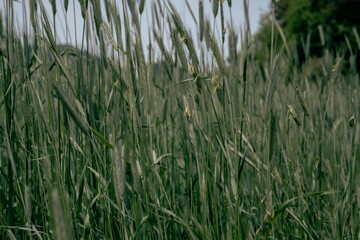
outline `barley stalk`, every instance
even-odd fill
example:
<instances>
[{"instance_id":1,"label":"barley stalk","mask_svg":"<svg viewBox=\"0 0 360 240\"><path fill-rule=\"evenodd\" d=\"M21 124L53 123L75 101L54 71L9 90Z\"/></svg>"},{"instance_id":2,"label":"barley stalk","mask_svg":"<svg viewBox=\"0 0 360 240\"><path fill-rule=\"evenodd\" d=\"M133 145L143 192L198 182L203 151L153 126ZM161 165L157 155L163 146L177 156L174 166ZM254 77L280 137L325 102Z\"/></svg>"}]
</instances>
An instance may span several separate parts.
<instances>
[{"instance_id":1,"label":"barley stalk","mask_svg":"<svg viewBox=\"0 0 360 240\"><path fill-rule=\"evenodd\" d=\"M223 8L223 4L221 1L220 5L221 21L221 26L222 38L222 42L224 45L225 37L225 30L224 17Z\"/></svg>"}]
</instances>

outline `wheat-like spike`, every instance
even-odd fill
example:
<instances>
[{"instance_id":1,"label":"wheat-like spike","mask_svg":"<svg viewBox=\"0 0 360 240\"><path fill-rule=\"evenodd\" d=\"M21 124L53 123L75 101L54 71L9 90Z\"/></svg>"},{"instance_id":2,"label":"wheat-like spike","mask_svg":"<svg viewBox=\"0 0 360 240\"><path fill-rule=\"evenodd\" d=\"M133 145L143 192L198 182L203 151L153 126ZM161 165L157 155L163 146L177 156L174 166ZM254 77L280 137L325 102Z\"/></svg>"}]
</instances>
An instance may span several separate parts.
<instances>
[{"instance_id":1,"label":"wheat-like spike","mask_svg":"<svg viewBox=\"0 0 360 240\"><path fill-rule=\"evenodd\" d=\"M289 115L290 119L291 119L291 118L295 121L298 126L302 125L300 123L300 121L294 109L291 105L288 105L288 109L290 116Z\"/></svg>"},{"instance_id":2,"label":"wheat-like spike","mask_svg":"<svg viewBox=\"0 0 360 240\"><path fill-rule=\"evenodd\" d=\"M332 69L330 84L330 86L333 86L334 85L340 71L342 59L343 58L339 57L336 62Z\"/></svg>"},{"instance_id":3,"label":"wheat-like spike","mask_svg":"<svg viewBox=\"0 0 360 240\"><path fill-rule=\"evenodd\" d=\"M191 119L191 113L189 104L185 96L183 94L183 99L185 111L184 114L187 118L189 125L189 133L191 142L193 145L195 149L196 152L197 150L197 146L195 134L193 126Z\"/></svg>"},{"instance_id":4,"label":"wheat-like spike","mask_svg":"<svg viewBox=\"0 0 360 240\"><path fill-rule=\"evenodd\" d=\"M43 2L38 2L40 3L40 7L43 21L43 26L47 35L47 36L52 48L56 49L56 45L52 32L50 25L50 23L48 19L46 11L42 3Z\"/></svg>"},{"instance_id":5,"label":"wheat-like spike","mask_svg":"<svg viewBox=\"0 0 360 240\"><path fill-rule=\"evenodd\" d=\"M145 4L145 0L140 0L139 9L140 14L142 14L144 9Z\"/></svg>"},{"instance_id":6,"label":"wheat-like spike","mask_svg":"<svg viewBox=\"0 0 360 240\"><path fill-rule=\"evenodd\" d=\"M66 13L68 10L68 8L69 0L64 0L64 6Z\"/></svg>"},{"instance_id":7,"label":"wheat-like spike","mask_svg":"<svg viewBox=\"0 0 360 240\"><path fill-rule=\"evenodd\" d=\"M186 40L185 43L187 47L190 54L190 57L192 61L192 63L194 66L196 71L198 71L199 62L196 52L191 36L187 35L184 36L186 36Z\"/></svg>"},{"instance_id":8,"label":"wheat-like spike","mask_svg":"<svg viewBox=\"0 0 360 240\"><path fill-rule=\"evenodd\" d=\"M279 65L280 59L279 55L276 55L274 61L274 63L272 67L272 75L270 80L269 83L268 91L266 101L266 119L269 117L270 111L273 106L273 98L275 89L276 81L279 70Z\"/></svg>"},{"instance_id":9,"label":"wheat-like spike","mask_svg":"<svg viewBox=\"0 0 360 240\"><path fill-rule=\"evenodd\" d=\"M100 27L102 23L102 18L100 5L99 0L92 0L93 10L95 23L96 27L96 31L99 38L100 38ZM100 40L101 42L101 39Z\"/></svg>"},{"instance_id":10,"label":"wheat-like spike","mask_svg":"<svg viewBox=\"0 0 360 240\"><path fill-rule=\"evenodd\" d=\"M124 144L121 148L121 152L119 154L118 148L115 148L114 153L114 178L115 192L118 203L121 207L124 197L125 183L125 159L124 161L125 153L125 146Z\"/></svg>"},{"instance_id":11,"label":"wheat-like spike","mask_svg":"<svg viewBox=\"0 0 360 240\"><path fill-rule=\"evenodd\" d=\"M102 26L102 28L105 32L107 36L110 41L110 42L115 50L118 51L118 45L115 40L110 30L110 29L104 21L101 26Z\"/></svg>"},{"instance_id":12,"label":"wheat-like spike","mask_svg":"<svg viewBox=\"0 0 360 240\"><path fill-rule=\"evenodd\" d=\"M104 40L104 36L101 30L99 37L100 41L100 51L102 58L105 69L107 69L108 66L107 61L107 56L106 45Z\"/></svg>"},{"instance_id":13,"label":"wheat-like spike","mask_svg":"<svg viewBox=\"0 0 360 240\"><path fill-rule=\"evenodd\" d=\"M176 31L177 30L171 29L172 37L173 42L177 53L179 57L181 63L184 70L187 71L188 67L188 63L186 55L182 45L179 40L178 37L178 35Z\"/></svg>"},{"instance_id":14,"label":"wheat-like spike","mask_svg":"<svg viewBox=\"0 0 360 240\"><path fill-rule=\"evenodd\" d=\"M153 2L152 7L152 11L153 15L152 13L153 22L154 22L154 18L155 18L158 29L161 29L161 22L160 22L158 10L155 2Z\"/></svg>"},{"instance_id":15,"label":"wheat-like spike","mask_svg":"<svg viewBox=\"0 0 360 240\"><path fill-rule=\"evenodd\" d=\"M37 4L36 0L31 0L30 3L30 17L31 23L33 27L33 29L36 29L37 27L36 21L37 17L36 18L37 14ZM0 28L2 28L2 22L1 24L2 19L1 12L0 15ZM0 29L0 34L2 34L2 29Z\"/></svg>"},{"instance_id":16,"label":"wheat-like spike","mask_svg":"<svg viewBox=\"0 0 360 240\"><path fill-rule=\"evenodd\" d=\"M349 124L352 129L355 125L355 116L353 115L349 120Z\"/></svg>"},{"instance_id":17,"label":"wheat-like spike","mask_svg":"<svg viewBox=\"0 0 360 240\"><path fill-rule=\"evenodd\" d=\"M204 12L203 1L201 0L199 2L199 19L200 41L204 40L203 39L204 31Z\"/></svg>"},{"instance_id":18,"label":"wheat-like spike","mask_svg":"<svg viewBox=\"0 0 360 240\"><path fill-rule=\"evenodd\" d=\"M57 11L56 4L56 0L51 0L52 9L53 13L53 16L55 16Z\"/></svg>"},{"instance_id":19,"label":"wheat-like spike","mask_svg":"<svg viewBox=\"0 0 360 240\"><path fill-rule=\"evenodd\" d=\"M303 97L297 85L296 88L296 94L298 98L298 100L299 100L304 112L309 119L310 117L310 113L306 105Z\"/></svg>"},{"instance_id":20,"label":"wheat-like spike","mask_svg":"<svg viewBox=\"0 0 360 240\"><path fill-rule=\"evenodd\" d=\"M137 34L136 37L136 42L135 47L138 59L140 66L139 65L141 76L142 79L146 79L146 65L144 53L141 41L141 38L139 34Z\"/></svg>"},{"instance_id":21,"label":"wheat-like spike","mask_svg":"<svg viewBox=\"0 0 360 240\"><path fill-rule=\"evenodd\" d=\"M206 18L204 26L204 33L205 41L207 49L211 48L211 40L212 42L210 34L211 33L210 28L211 30L210 25L210 24L208 20Z\"/></svg>"},{"instance_id":22,"label":"wheat-like spike","mask_svg":"<svg viewBox=\"0 0 360 240\"><path fill-rule=\"evenodd\" d=\"M195 48L191 37L187 32L184 27L180 17L175 8L169 0L168 2L170 7L172 11L172 13L171 15L175 25L181 36L183 38L186 45L188 49L192 63L195 69L195 77L198 73L198 69L199 63Z\"/></svg>"},{"instance_id":23,"label":"wheat-like spike","mask_svg":"<svg viewBox=\"0 0 360 240\"><path fill-rule=\"evenodd\" d=\"M174 64L173 60L169 54L166 50L164 45L161 39L157 34L155 30L154 29L153 34L155 39L158 44L159 47L163 55L167 61L171 66L174 66Z\"/></svg>"},{"instance_id":24,"label":"wheat-like spike","mask_svg":"<svg viewBox=\"0 0 360 240\"><path fill-rule=\"evenodd\" d=\"M225 65L216 41L211 34L211 32L210 25L208 20L206 20L205 23L206 28L205 29L205 38L207 45L210 45L207 47L210 47L213 53L219 68L222 73L225 73Z\"/></svg>"},{"instance_id":25,"label":"wheat-like spike","mask_svg":"<svg viewBox=\"0 0 360 240\"><path fill-rule=\"evenodd\" d=\"M139 33L140 35L140 25L138 16L137 12L135 8L135 1L131 0L127 0L128 6L130 10L130 12L132 16L132 20L136 28L138 34Z\"/></svg>"},{"instance_id":26,"label":"wheat-like spike","mask_svg":"<svg viewBox=\"0 0 360 240\"><path fill-rule=\"evenodd\" d=\"M121 19L119 14L117 10L116 12L116 6L111 3L111 8L113 9L112 13L113 17L113 22L115 23L116 39L117 37L118 48L123 51L122 41L121 24Z\"/></svg>"},{"instance_id":27,"label":"wheat-like spike","mask_svg":"<svg viewBox=\"0 0 360 240\"><path fill-rule=\"evenodd\" d=\"M87 135L90 133L89 128L86 122L80 116L69 101L61 89L55 84L52 85L57 95L57 96L63 104L69 113L70 115L81 130Z\"/></svg>"},{"instance_id":28,"label":"wheat-like spike","mask_svg":"<svg viewBox=\"0 0 360 240\"><path fill-rule=\"evenodd\" d=\"M229 8L233 7L232 6L232 0L227 0Z\"/></svg>"},{"instance_id":29,"label":"wheat-like spike","mask_svg":"<svg viewBox=\"0 0 360 240\"><path fill-rule=\"evenodd\" d=\"M171 11L171 16L173 20L175 25L176 25L178 31L180 32L181 36L185 36L186 34L185 27L184 27L180 17L176 9L170 1L168 1L168 3L170 7L172 12Z\"/></svg>"},{"instance_id":30,"label":"wheat-like spike","mask_svg":"<svg viewBox=\"0 0 360 240\"><path fill-rule=\"evenodd\" d=\"M213 10L214 17L215 19L218 13L219 4L219 0L213 0L212 10Z\"/></svg>"},{"instance_id":31,"label":"wheat-like spike","mask_svg":"<svg viewBox=\"0 0 360 240\"><path fill-rule=\"evenodd\" d=\"M110 10L111 12L110 4L109 0L104 0L105 9L106 17L107 21L108 19L109 24L111 24L111 19L112 21Z\"/></svg>"},{"instance_id":32,"label":"wheat-like spike","mask_svg":"<svg viewBox=\"0 0 360 240\"><path fill-rule=\"evenodd\" d=\"M84 20L86 16L86 12L87 6L85 6L84 0L78 0L81 8L82 17ZM86 1L86 5L87 3L89 1Z\"/></svg>"}]
</instances>

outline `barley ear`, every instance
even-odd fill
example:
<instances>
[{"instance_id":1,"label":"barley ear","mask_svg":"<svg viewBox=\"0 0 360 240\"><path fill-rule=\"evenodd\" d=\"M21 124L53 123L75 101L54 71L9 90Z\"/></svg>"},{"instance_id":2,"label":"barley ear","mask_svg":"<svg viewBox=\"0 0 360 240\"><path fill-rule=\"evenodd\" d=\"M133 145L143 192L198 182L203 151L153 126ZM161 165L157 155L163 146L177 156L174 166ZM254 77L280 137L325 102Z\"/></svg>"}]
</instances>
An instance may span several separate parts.
<instances>
[{"instance_id":1,"label":"barley ear","mask_svg":"<svg viewBox=\"0 0 360 240\"><path fill-rule=\"evenodd\" d=\"M310 117L310 113L307 106L306 105L303 97L297 85L296 88L296 94L305 114L309 119Z\"/></svg>"},{"instance_id":2,"label":"barley ear","mask_svg":"<svg viewBox=\"0 0 360 240\"><path fill-rule=\"evenodd\" d=\"M200 41L204 40L203 39L204 31L204 16L203 1L201 0L199 2L199 23L200 37Z\"/></svg>"},{"instance_id":3,"label":"barley ear","mask_svg":"<svg viewBox=\"0 0 360 240\"><path fill-rule=\"evenodd\" d=\"M219 4L219 0L213 0L212 10L213 10L214 17L215 19L218 13Z\"/></svg>"}]
</instances>

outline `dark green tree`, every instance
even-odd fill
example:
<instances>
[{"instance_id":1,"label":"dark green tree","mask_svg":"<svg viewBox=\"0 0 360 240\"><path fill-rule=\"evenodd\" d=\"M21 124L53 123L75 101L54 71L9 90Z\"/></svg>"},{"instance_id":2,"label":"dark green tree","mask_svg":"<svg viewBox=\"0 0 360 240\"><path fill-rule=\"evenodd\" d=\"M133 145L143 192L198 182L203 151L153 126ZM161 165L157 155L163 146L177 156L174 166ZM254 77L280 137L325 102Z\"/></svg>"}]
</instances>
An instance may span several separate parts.
<instances>
[{"instance_id":1,"label":"dark green tree","mask_svg":"<svg viewBox=\"0 0 360 240\"><path fill-rule=\"evenodd\" d=\"M328 49L333 53L341 51L346 52L346 56L353 55L358 55L359 49L354 32L354 28L358 33L360 29L360 14L357 13L360 8L360 0L279 0L273 1L274 7L275 17L279 23L288 41L295 40L298 51L300 62L304 61L306 57L304 46L308 38L310 38L310 56L315 56L319 57L323 55L324 49ZM269 47L271 39L269 33L271 29L271 17L263 18L261 30L254 38ZM320 25L323 32L323 40L321 36L319 29ZM348 40L348 45L346 42L346 37Z\"/></svg>"}]
</instances>

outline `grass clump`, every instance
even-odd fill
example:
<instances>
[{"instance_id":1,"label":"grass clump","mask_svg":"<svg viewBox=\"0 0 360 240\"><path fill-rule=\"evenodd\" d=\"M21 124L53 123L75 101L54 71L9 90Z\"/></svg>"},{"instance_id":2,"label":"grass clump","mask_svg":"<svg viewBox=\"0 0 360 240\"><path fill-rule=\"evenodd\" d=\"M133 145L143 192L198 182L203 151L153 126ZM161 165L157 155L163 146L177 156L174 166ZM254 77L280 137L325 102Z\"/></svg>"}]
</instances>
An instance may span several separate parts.
<instances>
[{"instance_id":1,"label":"grass clump","mask_svg":"<svg viewBox=\"0 0 360 240\"><path fill-rule=\"evenodd\" d=\"M360 238L359 211L360 207L359 172L359 73L342 68L345 54L332 55L328 53L318 62L322 69L315 74L312 70L312 58L299 65L297 46L289 40L283 44L276 41L281 27L273 21L271 51L264 50L261 59L256 57L261 45L251 39L248 21L240 32L225 20L233 1L211 1L212 14L206 15L207 1L198 0L199 14L190 13L199 30L193 36L171 1L106 1L106 17L102 18L101 0L79 1L84 20L82 40L79 48L67 47L64 51L56 38L56 27L47 16L43 1L30 1L31 33L18 36L14 28L13 1L8 0L1 12L3 22L0 48L0 236L6 239L254 239L270 238L311 239ZM148 42L141 31L147 11L152 13L154 26L149 31ZM60 15L62 6L52 1L53 17ZM220 9L219 27L211 28L209 18L216 18ZM65 13L72 1L65 1ZM186 6L191 10L190 0Z\"/></svg>"}]
</instances>

